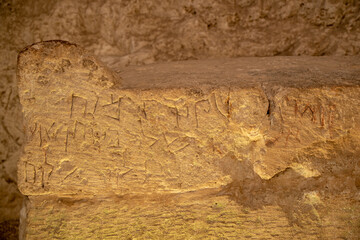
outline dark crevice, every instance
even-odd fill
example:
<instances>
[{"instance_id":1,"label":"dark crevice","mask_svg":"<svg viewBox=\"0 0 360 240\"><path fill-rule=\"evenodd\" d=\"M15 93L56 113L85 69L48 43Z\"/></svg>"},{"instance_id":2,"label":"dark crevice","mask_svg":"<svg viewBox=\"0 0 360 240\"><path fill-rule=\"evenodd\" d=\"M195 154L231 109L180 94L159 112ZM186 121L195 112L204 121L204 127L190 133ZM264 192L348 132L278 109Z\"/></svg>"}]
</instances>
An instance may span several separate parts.
<instances>
[{"instance_id":1,"label":"dark crevice","mask_svg":"<svg viewBox=\"0 0 360 240\"><path fill-rule=\"evenodd\" d=\"M271 112L271 104L269 98L268 100L268 104L267 113L266 113L268 117L270 116Z\"/></svg>"},{"instance_id":2,"label":"dark crevice","mask_svg":"<svg viewBox=\"0 0 360 240\"><path fill-rule=\"evenodd\" d=\"M275 103L273 99L276 92L274 89L271 89L267 87L264 85L261 86L261 87L266 97L267 103L268 103L267 106L266 115L269 119L271 122L272 115L275 108Z\"/></svg>"}]
</instances>

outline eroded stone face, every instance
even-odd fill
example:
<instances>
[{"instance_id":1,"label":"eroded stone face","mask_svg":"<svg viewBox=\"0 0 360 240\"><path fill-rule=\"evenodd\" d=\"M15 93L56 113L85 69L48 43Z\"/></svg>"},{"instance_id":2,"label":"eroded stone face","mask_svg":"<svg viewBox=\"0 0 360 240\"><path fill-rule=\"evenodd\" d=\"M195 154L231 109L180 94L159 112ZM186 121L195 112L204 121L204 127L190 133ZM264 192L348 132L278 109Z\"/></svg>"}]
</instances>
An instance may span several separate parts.
<instances>
[{"instance_id":1,"label":"eroded stone face","mask_svg":"<svg viewBox=\"0 0 360 240\"><path fill-rule=\"evenodd\" d=\"M30 195L28 225L33 221L41 225L48 224L34 219L37 211L42 215L49 206L42 208L37 203L48 196L51 202L62 196L73 196L71 201L93 201L102 208L102 200L135 195L146 209L153 203L146 196L165 198L176 202L177 196L187 196L181 200L186 205L195 200L204 211L209 201L226 198L231 204L231 211L238 211L241 206L256 209L266 206L277 206L286 215L290 225L303 223L308 225L306 214L312 212L312 222L328 219L326 213L317 213L324 197L346 192L346 199L355 198L358 191L359 155L359 104L360 98L358 57L350 58L254 58L168 63L146 66L128 70L119 74L107 69L92 56L75 45L59 41L53 41L31 45L19 55L19 92L25 119L26 145L18 167L19 188L26 195ZM76 218L80 222L86 220L75 216L67 216L68 220ZM176 203L171 207L176 211L182 207ZM202 211L200 221L204 221L207 212ZM28 233L30 238L36 229L32 228ZM122 230L114 230L117 237ZM293 211L300 212L294 218Z\"/></svg>"},{"instance_id":2,"label":"eroded stone face","mask_svg":"<svg viewBox=\"0 0 360 240\"><path fill-rule=\"evenodd\" d=\"M140 4L135 1L75 1L70 0L56 1L41 0L33 1L22 1L2 0L0 4L0 29L1 33L0 42L0 115L2 119L0 130L0 222L12 219L17 219L22 197L17 188L16 167L23 140L21 113L16 86L16 56L23 47L38 41L53 39L64 39L78 43L93 52L108 64L120 66L147 64L155 62L213 58L220 56L324 55L355 55L360 53L359 37L360 22L358 18L360 6L359 1L290 1L286 2L276 1L234 1L145 1Z\"/></svg>"},{"instance_id":3,"label":"eroded stone face","mask_svg":"<svg viewBox=\"0 0 360 240\"><path fill-rule=\"evenodd\" d=\"M51 193L71 194L80 192L87 193L102 193L106 191L118 193L180 192L210 187L218 187L229 182L221 167L221 159L231 153L241 161L251 157L250 143L261 136L263 122L268 123L266 114L268 102L262 89L249 89L224 87L205 91L199 88L155 89L132 89L108 88L96 85L101 82L103 75L93 85L88 82L81 83L72 79L92 77L92 71L81 65L76 69L75 63L70 73L53 73L41 78L41 82L35 82L36 89L24 88L22 92L25 106L32 110L25 114L27 124L26 133L28 142L22 164L19 165L21 188L26 194ZM93 61L86 59L82 62L90 62L95 65ZM37 98L41 95L47 97Z\"/></svg>"}]
</instances>

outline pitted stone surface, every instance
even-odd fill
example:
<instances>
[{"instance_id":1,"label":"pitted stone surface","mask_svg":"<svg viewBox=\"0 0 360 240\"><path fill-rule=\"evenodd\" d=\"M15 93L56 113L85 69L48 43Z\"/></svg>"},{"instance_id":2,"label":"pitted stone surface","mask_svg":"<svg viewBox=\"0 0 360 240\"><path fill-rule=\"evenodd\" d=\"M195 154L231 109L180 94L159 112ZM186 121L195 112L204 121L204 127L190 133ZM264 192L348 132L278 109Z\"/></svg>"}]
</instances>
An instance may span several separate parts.
<instances>
[{"instance_id":1,"label":"pitted stone surface","mask_svg":"<svg viewBox=\"0 0 360 240\"><path fill-rule=\"evenodd\" d=\"M241 208L248 207L257 212L261 206L269 209L264 216L278 215L275 232L270 234L285 239L291 236L320 236L319 229L311 225L317 223L329 230L332 226L325 222L334 217L322 211L321 206L332 203L334 196L341 195L346 206L360 207L350 201L358 195L360 139L358 134L360 115L360 72L359 57L305 57L245 58L167 63L130 68L122 71L110 70L88 53L76 45L60 41L50 41L32 45L20 53L18 64L19 92L25 120L26 144L18 168L19 189L31 198L27 205L27 236L31 239L39 228L52 225L37 218L54 206L58 211L53 220L58 217L71 221L81 222L87 220L77 215L66 215L63 211L68 207L79 213L91 208L91 201L101 210L117 211L107 200L121 198L126 204L134 198L145 208L144 212L153 211L155 216L150 225L164 218L160 213L164 198L175 202L169 209L184 209L199 217L199 224L205 228L214 228L214 223L226 221L233 217L240 225L228 228L235 230L241 225L249 230L247 223L241 223ZM208 204L222 200L234 215L219 216L208 222ZM118 237L125 233L114 223L110 230L102 229L99 236ZM149 227L153 236L167 236L157 228ZM235 237L221 227L213 234ZM306 231L295 230L293 224L308 226ZM191 210L192 202L199 204L199 213ZM72 203L64 205L55 201L63 198ZM283 227L292 229L293 233L285 236ZM355 225L350 232L356 235L358 230ZM64 225L63 231L52 236L71 230ZM180 227L187 228L186 223L179 221ZM174 220L178 217L177 213L168 217ZM160 204L158 209L152 206L156 201ZM101 218L107 219L107 213L102 213ZM186 234L195 231L191 226ZM196 236L200 238L204 236L200 231ZM332 219L341 227L340 220ZM83 210L77 208L79 200ZM151 235L138 235L146 239ZM359 215L351 213L354 218L358 219ZM112 218L120 218L110 214Z\"/></svg>"},{"instance_id":2,"label":"pitted stone surface","mask_svg":"<svg viewBox=\"0 0 360 240\"><path fill-rule=\"evenodd\" d=\"M17 219L22 197L17 188L16 167L24 136L21 129L22 119L15 80L16 70L16 58L19 51L26 46L35 42L53 39L62 39L78 43L90 50L111 66L139 65L162 61L171 61L225 57L291 55L357 55L360 51L360 37L359 1L275 1L246 0L230 1L164 1L145 1L141 2L117 0L85 1L74 1L70 0L56 1L41 0L35 1L22 1L2 0L0 4L0 102L1 129L0 135L0 222Z\"/></svg>"}]
</instances>

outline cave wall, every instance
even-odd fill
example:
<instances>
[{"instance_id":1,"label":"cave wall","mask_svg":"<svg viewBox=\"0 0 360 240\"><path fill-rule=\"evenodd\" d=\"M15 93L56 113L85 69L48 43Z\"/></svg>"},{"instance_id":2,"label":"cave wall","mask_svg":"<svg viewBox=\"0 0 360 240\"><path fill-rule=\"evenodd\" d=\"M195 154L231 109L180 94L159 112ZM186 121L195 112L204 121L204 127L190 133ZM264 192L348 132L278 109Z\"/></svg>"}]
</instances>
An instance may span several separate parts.
<instances>
[{"instance_id":1,"label":"cave wall","mask_svg":"<svg viewBox=\"0 0 360 240\"><path fill-rule=\"evenodd\" d=\"M16 223L23 198L17 189L16 166L24 139L22 128L22 118L16 85L16 61L18 52L26 46L39 41L54 39L61 39L76 43L91 51L109 66L125 67L129 65L149 64L155 62L226 57L290 55L358 55L360 51L360 1L354 0L283 1L243 0L228 1L224 0L203 1L199 0L184 1L162 0L135 1L123 0L88 1L82 0L77 1L65 0L61 1L45 0L34 1L24 0L0 0L0 7L0 219L0 225Z\"/></svg>"}]
</instances>

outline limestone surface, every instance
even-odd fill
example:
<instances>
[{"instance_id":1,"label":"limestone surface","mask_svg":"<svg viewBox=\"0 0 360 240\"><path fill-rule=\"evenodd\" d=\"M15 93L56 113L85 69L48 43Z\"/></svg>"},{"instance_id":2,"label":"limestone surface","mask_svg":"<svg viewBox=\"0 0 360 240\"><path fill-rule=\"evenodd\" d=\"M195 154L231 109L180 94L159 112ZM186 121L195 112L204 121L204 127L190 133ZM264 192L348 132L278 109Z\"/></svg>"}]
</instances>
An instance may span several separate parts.
<instances>
[{"instance_id":1,"label":"limestone surface","mask_svg":"<svg viewBox=\"0 0 360 240\"><path fill-rule=\"evenodd\" d=\"M334 236L355 239L359 237L360 139L360 57L288 57L224 59L167 63L110 70L94 57L77 45L61 41L50 41L35 44L22 51L18 59L18 81L20 100L23 108L26 142L23 155L18 163L18 183L20 191L29 197L24 210L23 238L61 239L88 238L109 239L148 238L187 239L219 238L330 239Z\"/></svg>"},{"instance_id":2,"label":"limestone surface","mask_svg":"<svg viewBox=\"0 0 360 240\"><path fill-rule=\"evenodd\" d=\"M225 57L291 55L355 55L360 53L360 2L354 0L332 1L306 1L302 0L284 1L241 0L231 1L210 0L178 1L159 0L143 1L113 0L60 0L39 0L35 1L17 0L1 0L0 5L0 158L0 226L5 228L9 220L16 221L9 225L16 225L22 197L16 186L16 166L24 137L22 130L22 119L18 93L15 82L17 53L26 46L35 42L54 39L63 39L77 43L94 53L110 66L139 65L162 61L173 61Z\"/></svg>"}]
</instances>

